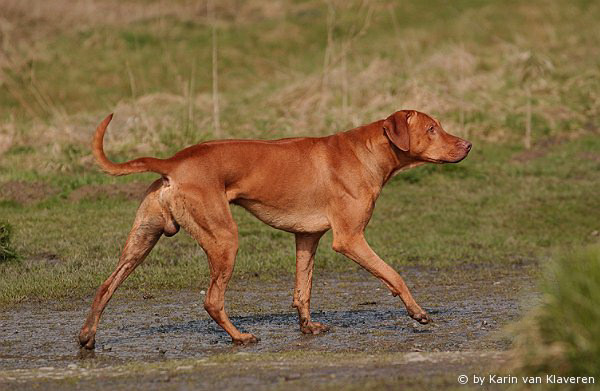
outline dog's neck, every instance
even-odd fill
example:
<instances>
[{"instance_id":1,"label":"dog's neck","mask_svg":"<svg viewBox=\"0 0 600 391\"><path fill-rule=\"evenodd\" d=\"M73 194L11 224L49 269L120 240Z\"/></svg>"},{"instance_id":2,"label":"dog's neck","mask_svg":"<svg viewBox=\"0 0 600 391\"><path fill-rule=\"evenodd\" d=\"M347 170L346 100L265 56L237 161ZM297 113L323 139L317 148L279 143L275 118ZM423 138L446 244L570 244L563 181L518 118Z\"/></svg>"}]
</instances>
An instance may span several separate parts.
<instances>
[{"instance_id":1,"label":"dog's neck","mask_svg":"<svg viewBox=\"0 0 600 391\"><path fill-rule=\"evenodd\" d=\"M390 140L383 129L383 119L370 124L362 126L347 132L353 137L360 138L359 142L355 144L359 148L355 151L358 158L362 161L373 177L376 182L382 187L396 174L402 171L425 163L409 156L407 153L397 148Z\"/></svg>"}]
</instances>

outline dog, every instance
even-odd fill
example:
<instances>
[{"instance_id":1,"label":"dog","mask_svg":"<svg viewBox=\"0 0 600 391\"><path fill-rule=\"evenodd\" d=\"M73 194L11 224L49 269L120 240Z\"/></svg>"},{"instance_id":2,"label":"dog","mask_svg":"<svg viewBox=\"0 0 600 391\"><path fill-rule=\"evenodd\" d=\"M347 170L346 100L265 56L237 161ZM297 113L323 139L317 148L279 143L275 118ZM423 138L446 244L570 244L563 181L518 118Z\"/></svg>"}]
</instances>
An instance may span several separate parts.
<instances>
[{"instance_id":1,"label":"dog","mask_svg":"<svg viewBox=\"0 0 600 391\"><path fill-rule=\"evenodd\" d=\"M240 205L269 226L295 234L296 247L296 270L293 306L298 310L301 333L316 334L329 330L329 326L311 320L310 303L314 257L320 239L327 230L333 230L333 249L351 259L380 279L395 296L400 296L410 317L423 324L431 323L431 318L415 301L401 276L372 250L365 239L364 232L383 186L399 171L427 163L458 163L467 156L472 146L470 142L445 132L439 121L421 112L401 109L384 119L350 130L319 138L302 137L269 141L247 140L228 140L204 142L184 149L167 159L144 157L121 163L114 163L106 157L103 147L104 134L112 118L112 113L96 128L92 145L93 155L102 169L112 176L154 171L162 176L148 188L139 208L116 269L97 290L88 316L79 334L79 345L88 349L94 349L96 331L102 313L114 292L144 259L162 235L174 236L181 227L196 239L207 255L210 271L210 284L205 297L204 307L208 313L231 337L235 344L257 343L258 338L249 333L241 333L230 321L224 307L224 295L233 271L238 247L238 231L228 204Z\"/></svg>"}]
</instances>

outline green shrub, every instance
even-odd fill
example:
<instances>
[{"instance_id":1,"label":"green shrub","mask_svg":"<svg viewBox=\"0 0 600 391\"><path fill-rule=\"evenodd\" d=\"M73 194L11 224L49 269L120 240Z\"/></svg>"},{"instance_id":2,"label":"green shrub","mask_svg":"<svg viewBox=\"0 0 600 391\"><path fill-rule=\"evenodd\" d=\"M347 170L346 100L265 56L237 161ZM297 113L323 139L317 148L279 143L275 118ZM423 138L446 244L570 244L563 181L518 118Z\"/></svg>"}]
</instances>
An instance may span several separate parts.
<instances>
[{"instance_id":1,"label":"green shrub","mask_svg":"<svg viewBox=\"0 0 600 391\"><path fill-rule=\"evenodd\" d=\"M593 245L571 253L566 253L554 260L551 264L542 286L542 301L537 309L533 311L532 315L519 326L516 341L517 360L516 365L525 375L552 374L567 376L593 376L600 380L600 314L600 245Z\"/></svg>"},{"instance_id":2,"label":"green shrub","mask_svg":"<svg viewBox=\"0 0 600 391\"><path fill-rule=\"evenodd\" d=\"M18 254L12 249L10 241L11 240L12 228L8 223L0 221L0 262L16 259Z\"/></svg>"}]
</instances>

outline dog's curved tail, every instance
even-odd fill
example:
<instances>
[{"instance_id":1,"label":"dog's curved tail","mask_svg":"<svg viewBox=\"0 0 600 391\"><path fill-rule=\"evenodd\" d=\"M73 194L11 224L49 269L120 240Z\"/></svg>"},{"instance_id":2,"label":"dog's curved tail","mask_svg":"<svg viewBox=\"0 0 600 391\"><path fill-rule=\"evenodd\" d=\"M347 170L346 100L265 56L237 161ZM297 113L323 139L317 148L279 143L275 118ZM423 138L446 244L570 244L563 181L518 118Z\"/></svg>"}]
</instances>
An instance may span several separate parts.
<instances>
[{"instance_id":1,"label":"dog's curved tail","mask_svg":"<svg viewBox=\"0 0 600 391\"><path fill-rule=\"evenodd\" d=\"M111 175L118 176L126 175L134 173L149 172L154 172L164 176L168 176L171 163L167 160L149 157L144 157L132 160L122 163L115 163L109 160L105 154L103 147L103 140L108 125L112 119L113 114L109 114L97 128L94 135L92 145L92 151L95 158L102 170Z\"/></svg>"}]
</instances>

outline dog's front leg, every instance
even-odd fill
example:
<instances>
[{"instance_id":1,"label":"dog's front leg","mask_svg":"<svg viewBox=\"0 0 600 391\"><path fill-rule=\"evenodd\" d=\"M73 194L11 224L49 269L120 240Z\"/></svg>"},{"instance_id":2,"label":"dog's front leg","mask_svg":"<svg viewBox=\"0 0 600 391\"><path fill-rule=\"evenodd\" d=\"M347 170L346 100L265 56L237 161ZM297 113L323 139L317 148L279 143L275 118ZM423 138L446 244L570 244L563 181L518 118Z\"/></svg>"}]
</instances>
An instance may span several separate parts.
<instances>
[{"instance_id":1,"label":"dog's front leg","mask_svg":"<svg viewBox=\"0 0 600 391\"><path fill-rule=\"evenodd\" d=\"M430 323L431 319L425 311L416 303L404 281L397 272L380 258L369 246L362 232L351 235L343 231L334 229L333 249L351 259L380 279L390 290L394 296L399 296L405 305L409 315L414 319L422 324Z\"/></svg>"},{"instance_id":2,"label":"dog's front leg","mask_svg":"<svg viewBox=\"0 0 600 391\"><path fill-rule=\"evenodd\" d=\"M301 331L306 334L318 334L329 330L329 327L318 322L312 322L310 312L310 302L312 283L312 277L314 262L314 257L319 241L324 232L306 234L301 233L295 234L296 242L296 277L294 293L293 305L298 311L300 327Z\"/></svg>"}]
</instances>

